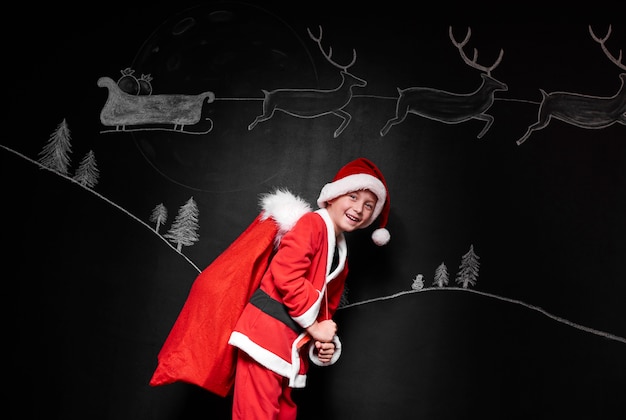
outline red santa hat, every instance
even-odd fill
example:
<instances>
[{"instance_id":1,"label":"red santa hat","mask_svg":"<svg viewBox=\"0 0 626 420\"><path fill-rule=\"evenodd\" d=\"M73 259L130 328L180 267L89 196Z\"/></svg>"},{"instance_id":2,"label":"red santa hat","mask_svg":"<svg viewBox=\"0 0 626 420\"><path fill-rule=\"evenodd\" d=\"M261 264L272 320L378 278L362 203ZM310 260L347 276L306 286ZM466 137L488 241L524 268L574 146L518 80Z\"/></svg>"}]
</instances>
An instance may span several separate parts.
<instances>
[{"instance_id":1,"label":"red santa hat","mask_svg":"<svg viewBox=\"0 0 626 420\"><path fill-rule=\"evenodd\" d=\"M368 222L361 227L364 228L368 226L379 216L379 227L372 234L372 238L375 244L381 246L387 244L390 239L390 234L386 227L390 209L390 201L388 191L385 180L380 170L370 160L361 157L343 166L337 173L332 182L328 183L323 187L317 200L317 203L320 208L326 207L328 201L353 191L364 190L368 190L375 194L378 199L372 216Z\"/></svg>"}]
</instances>

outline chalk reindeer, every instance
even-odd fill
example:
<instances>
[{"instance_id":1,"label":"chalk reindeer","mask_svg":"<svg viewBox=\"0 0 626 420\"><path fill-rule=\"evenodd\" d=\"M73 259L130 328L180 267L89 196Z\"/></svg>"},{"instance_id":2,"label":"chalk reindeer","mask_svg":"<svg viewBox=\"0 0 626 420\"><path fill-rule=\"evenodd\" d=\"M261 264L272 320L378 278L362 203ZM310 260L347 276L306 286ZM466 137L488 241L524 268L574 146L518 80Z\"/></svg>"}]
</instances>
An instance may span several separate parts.
<instances>
[{"instance_id":1,"label":"chalk reindeer","mask_svg":"<svg viewBox=\"0 0 626 420\"><path fill-rule=\"evenodd\" d=\"M478 54L475 48L472 61L468 58L463 49L471 37L471 28L468 27L466 38L461 42L457 42L453 36L452 27L449 27L449 35L452 42L458 49L461 57L470 67L481 70L482 84L474 92L467 94L453 93L426 87L414 87L403 89L398 88L399 96L396 105L396 116L388 120L384 127L380 131L380 135L385 136L392 126L399 124L404 121L408 114L412 114L449 124L455 124L474 119L485 121L485 125L476 138L482 138L494 121L493 117L485 112L493 105L495 91L508 91L507 85L497 80L491 76L491 72L500 64L503 56L503 50L501 49L498 58L490 67L482 66L477 63Z\"/></svg>"},{"instance_id":2,"label":"chalk reindeer","mask_svg":"<svg viewBox=\"0 0 626 420\"><path fill-rule=\"evenodd\" d=\"M271 91L264 90L263 113L255 118L253 122L248 126L248 130L252 130L258 123L270 119L277 110L292 116L302 118L313 118L331 114L339 117L344 120L334 133L334 138L338 137L344 130L351 120L351 115L343 109L351 101L353 87L364 87L368 83L347 71L356 62L356 52L353 48L353 57L350 63L343 66L332 60L332 47L330 47L327 54L321 45L322 29L320 25L319 30L319 37L315 37L307 27L308 34L318 45L323 55L329 63L340 69L341 83L337 88L329 90L307 89L278 89Z\"/></svg>"},{"instance_id":3,"label":"chalk reindeer","mask_svg":"<svg viewBox=\"0 0 626 420\"><path fill-rule=\"evenodd\" d=\"M626 92L625 88L626 78L626 73L619 74L621 85L617 93L611 97L600 97L564 92L557 92L547 93L541 89L542 100L540 105L537 122L529 126L526 133L516 142L519 146L526 141L534 131L542 129L548 125L553 118L581 128L594 129L606 128L616 123L626 125ZM626 65L621 62L622 54L621 49L617 57L614 57L605 46L605 42L610 36L612 30L610 24L605 38L597 37L589 24L589 31L592 38L601 45L603 51L608 58L622 70L626 70Z\"/></svg>"}]
</instances>

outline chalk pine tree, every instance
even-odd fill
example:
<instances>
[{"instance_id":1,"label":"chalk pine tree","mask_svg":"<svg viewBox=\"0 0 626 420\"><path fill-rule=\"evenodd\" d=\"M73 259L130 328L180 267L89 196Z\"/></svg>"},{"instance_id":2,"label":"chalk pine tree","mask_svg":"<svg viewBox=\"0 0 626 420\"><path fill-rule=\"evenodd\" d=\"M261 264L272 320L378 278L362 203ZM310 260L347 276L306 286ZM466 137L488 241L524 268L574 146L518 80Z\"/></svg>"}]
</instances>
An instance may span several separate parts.
<instances>
[{"instance_id":1,"label":"chalk pine tree","mask_svg":"<svg viewBox=\"0 0 626 420\"><path fill-rule=\"evenodd\" d=\"M99 176L99 171L96 164L95 155L91 149L84 157L81 161L77 170L73 178L75 180L81 184L87 187L92 188L97 184Z\"/></svg>"},{"instance_id":2,"label":"chalk pine tree","mask_svg":"<svg viewBox=\"0 0 626 420\"><path fill-rule=\"evenodd\" d=\"M198 222L198 218L199 210L192 196L180 209L169 231L163 236L177 245L177 249L180 253L183 245L188 247L199 240L199 235L197 231L199 227Z\"/></svg>"},{"instance_id":3,"label":"chalk pine tree","mask_svg":"<svg viewBox=\"0 0 626 420\"><path fill-rule=\"evenodd\" d=\"M457 276L455 280L457 284L461 284L463 288L468 288L469 285L474 286L477 281L480 263L479 262L479 257L475 253L472 245L471 244L469 251L463 255L462 259Z\"/></svg>"},{"instance_id":4,"label":"chalk pine tree","mask_svg":"<svg viewBox=\"0 0 626 420\"><path fill-rule=\"evenodd\" d=\"M168 213L167 208L161 203L154 207L149 220L155 224L155 231L158 232L161 225L162 225L167 221Z\"/></svg>"},{"instance_id":5,"label":"chalk pine tree","mask_svg":"<svg viewBox=\"0 0 626 420\"><path fill-rule=\"evenodd\" d=\"M446 266L443 262L436 268L433 284L434 285L441 288L447 285L448 285L449 280L449 276L448 271Z\"/></svg>"},{"instance_id":6,"label":"chalk pine tree","mask_svg":"<svg viewBox=\"0 0 626 420\"><path fill-rule=\"evenodd\" d=\"M48 168L64 175L68 175L68 169L70 162L69 154L71 151L71 134L65 119L56 127L56 129L51 135L47 143L39 154L39 163Z\"/></svg>"}]
</instances>

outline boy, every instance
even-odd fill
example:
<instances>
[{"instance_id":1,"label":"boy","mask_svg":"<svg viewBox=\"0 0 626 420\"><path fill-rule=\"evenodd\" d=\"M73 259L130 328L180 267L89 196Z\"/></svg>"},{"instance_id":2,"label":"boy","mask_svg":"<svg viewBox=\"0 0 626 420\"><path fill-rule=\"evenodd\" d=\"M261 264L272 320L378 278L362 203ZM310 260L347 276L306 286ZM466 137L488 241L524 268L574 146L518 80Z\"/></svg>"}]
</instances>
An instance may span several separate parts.
<instances>
[{"instance_id":1,"label":"boy","mask_svg":"<svg viewBox=\"0 0 626 420\"><path fill-rule=\"evenodd\" d=\"M386 227L390 203L386 183L380 170L368 159L358 158L340 169L333 180L322 188L317 203L320 208L314 212L300 199L288 192L279 190L262 198L263 211L244 233L199 276L193 286L187 301L159 354L159 365L150 382L152 386L181 381L197 384L224 397L234 389L232 419L296 419L297 408L291 396L291 389L305 387L309 359L318 366L335 363L341 352L341 344L336 334L337 327L332 318L340 303L348 270L346 259L347 249L344 233L367 227L378 217L380 227L373 232L372 239L378 245L386 244L391 239ZM333 262L336 251L337 261Z\"/></svg>"},{"instance_id":2,"label":"boy","mask_svg":"<svg viewBox=\"0 0 626 420\"><path fill-rule=\"evenodd\" d=\"M374 241L382 246L389 241L389 235L385 228L389 208L389 198L383 176L373 163L361 157L343 167L332 182L324 186L317 201L319 210L302 215L291 230L285 233L273 258L250 302L246 306L228 342L239 349L234 389L233 419L296 419L297 408L291 397L291 388L301 388L305 386L308 357L319 366L335 363L340 354L341 344L336 334L337 328L331 318L339 305L348 271L346 260L347 249L344 233L367 227L382 213L382 227L374 232ZM331 266L336 248L338 252L337 268Z\"/></svg>"}]
</instances>

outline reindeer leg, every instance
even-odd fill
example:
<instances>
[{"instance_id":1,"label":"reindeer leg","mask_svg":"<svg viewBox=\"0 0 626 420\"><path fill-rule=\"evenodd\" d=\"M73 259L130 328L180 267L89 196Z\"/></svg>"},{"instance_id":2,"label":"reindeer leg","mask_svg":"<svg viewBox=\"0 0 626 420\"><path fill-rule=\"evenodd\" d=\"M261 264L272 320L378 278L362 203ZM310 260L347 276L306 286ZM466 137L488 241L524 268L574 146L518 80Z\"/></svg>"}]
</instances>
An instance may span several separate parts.
<instances>
[{"instance_id":1,"label":"reindeer leg","mask_svg":"<svg viewBox=\"0 0 626 420\"><path fill-rule=\"evenodd\" d=\"M516 142L517 145L520 145L526 141L530 136L533 131L536 131L545 128L549 123L552 117L551 116L547 116L545 120L546 121L539 121L536 123L529 126L525 134L518 140Z\"/></svg>"},{"instance_id":2,"label":"reindeer leg","mask_svg":"<svg viewBox=\"0 0 626 420\"><path fill-rule=\"evenodd\" d=\"M260 122L261 122L265 121L273 117L274 112L274 108L268 115L265 111L263 115L257 116L253 122L249 124L248 129L250 131Z\"/></svg>"},{"instance_id":3,"label":"reindeer leg","mask_svg":"<svg viewBox=\"0 0 626 420\"><path fill-rule=\"evenodd\" d=\"M342 118L344 120L340 126L335 130L334 134L334 138L337 138L344 130L351 120L351 115L341 109L331 112L335 115Z\"/></svg>"},{"instance_id":4,"label":"reindeer leg","mask_svg":"<svg viewBox=\"0 0 626 420\"><path fill-rule=\"evenodd\" d=\"M380 131L381 137L384 137L390 129L391 127L404 121L409 111L409 107L408 104L404 104L401 100L403 96L400 96L397 103L396 110L396 117L389 119L385 125ZM402 111L400 110L402 107Z\"/></svg>"},{"instance_id":5,"label":"reindeer leg","mask_svg":"<svg viewBox=\"0 0 626 420\"><path fill-rule=\"evenodd\" d=\"M251 131L257 124L260 120L260 117L256 117L254 121L248 125L248 130Z\"/></svg>"},{"instance_id":6,"label":"reindeer leg","mask_svg":"<svg viewBox=\"0 0 626 420\"><path fill-rule=\"evenodd\" d=\"M391 127L392 126L400 122L397 118L393 118L389 120L388 120L384 127L380 130L380 136L383 137L385 136Z\"/></svg>"},{"instance_id":7,"label":"reindeer leg","mask_svg":"<svg viewBox=\"0 0 626 420\"><path fill-rule=\"evenodd\" d=\"M491 115L485 114L479 114L474 117L475 118L479 120L486 121L486 123L481 131L477 136L478 139L482 138L484 135L488 130L493 123L494 119Z\"/></svg>"}]
</instances>

